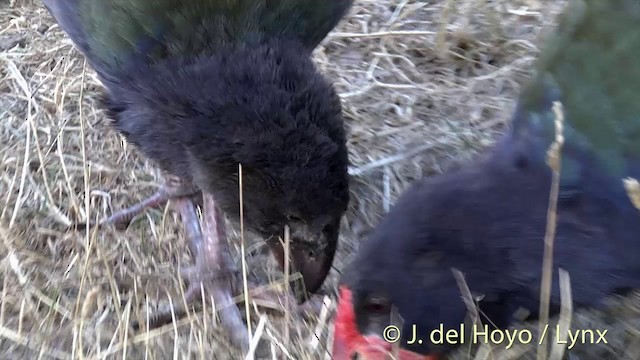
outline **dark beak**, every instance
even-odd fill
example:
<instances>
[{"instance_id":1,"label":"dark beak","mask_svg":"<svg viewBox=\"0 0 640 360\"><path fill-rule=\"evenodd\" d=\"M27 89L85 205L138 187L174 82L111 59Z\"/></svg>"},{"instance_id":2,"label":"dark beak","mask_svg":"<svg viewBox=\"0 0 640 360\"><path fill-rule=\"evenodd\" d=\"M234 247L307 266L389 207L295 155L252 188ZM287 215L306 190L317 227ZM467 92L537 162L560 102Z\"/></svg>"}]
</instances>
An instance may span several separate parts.
<instances>
[{"instance_id":1,"label":"dark beak","mask_svg":"<svg viewBox=\"0 0 640 360\"><path fill-rule=\"evenodd\" d=\"M330 271L337 247L338 235L338 224L329 226L318 232L309 231L308 227L299 223L292 223L291 226L289 246L290 258L290 273L300 272L303 280L301 285L298 281L292 287L297 300L301 303L305 301L310 293L315 293L319 290ZM285 257L284 244L278 239L273 239L268 242L271 251L278 262L284 272Z\"/></svg>"}]
</instances>

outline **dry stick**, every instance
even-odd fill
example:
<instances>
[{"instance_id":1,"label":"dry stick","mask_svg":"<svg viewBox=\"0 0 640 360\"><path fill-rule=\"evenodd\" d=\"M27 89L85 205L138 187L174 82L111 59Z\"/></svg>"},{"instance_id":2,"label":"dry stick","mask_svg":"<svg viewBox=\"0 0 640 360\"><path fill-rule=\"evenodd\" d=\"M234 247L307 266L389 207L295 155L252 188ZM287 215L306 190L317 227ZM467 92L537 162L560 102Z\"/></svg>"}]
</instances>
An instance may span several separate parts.
<instances>
[{"instance_id":1,"label":"dry stick","mask_svg":"<svg viewBox=\"0 0 640 360\"><path fill-rule=\"evenodd\" d=\"M264 330L266 322L266 316L261 314L260 320L256 329L256 332L250 342L249 350L244 360L254 360L256 350L260 339ZM249 308L249 306L246 307Z\"/></svg>"},{"instance_id":2,"label":"dry stick","mask_svg":"<svg viewBox=\"0 0 640 360\"><path fill-rule=\"evenodd\" d=\"M83 175L85 195L84 201L85 213L89 221L90 211L90 202L89 179L85 139L86 134L85 125L86 120L83 115L83 108L84 90L86 75L86 68L87 62L85 58L83 62L80 91L79 96L78 113L80 122L81 140L81 149L83 169ZM86 255L79 288L77 293L81 294L86 281L87 269L93 246L92 236L90 236L91 230L90 223L85 229L85 238L86 242L85 246ZM74 359L77 355L80 359L84 358L82 342L82 333L84 324L84 320L80 318L80 321L74 329L72 355ZM78 314L81 306L81 297L79 296L76 302L75 307L74 314ZM78 354L75 353L78 348ZM120 314L117 307L118 315Z\"/></svg>"},{"instance_id":3,"label":"dry stick","mask_svg":"<svg viewBox=\"0 0 640 360\"><path fill-rule=\"evenodd\" d=\"M626 191L634 207L640 210L640 184L637 179L628 177L623 180L623 184ZM628 347L625 353L625 358L636 358L635 354L640 354L640 343L636 342Z\"/></svg>"},{"instance_id":4,"label":"dry stick","mask_svg":"<svg viewBox=\"0 0 640 360\"><path fill-rule=\"evenodd\" d=\"M21 173L21 178L17 197L11 217L9 223L9 230L13 227L23 200L24 200L24 190L28 171L30 147L31 145L31 127L27 126L26 142L25 146L24 157ZM27 120L32 116L33 98L30 94L27 83L23 85L24 91L29 98L28 109ZM18 78L21 76L15 64L11 63L14 66L10 66L10 70L18 74ZM24 83L26 83L25 79Z\"/></svg>"},{"instance_id":5,"label":"dry stick","mask_svg":"<svg viewBox=\"0 0 640 360\"><path fill-rule=\"evenodd\" d=\"M473 297L462 272L456 268L451 268L452 272L455 279L468 312L473 322L473 326L482 326L482 322L477 308L476 307ZM480 359L481 351L477 351L475 359ZM466 336L465 334L461 334L461 336ZM490 353L491 349L488 350Z\"/></svg>"},{"instance_id":6,"label":"dry stick","mask_svg":"<svg viewBox=\"0 0 640 360\"><path fill-rule=\"evenodd\" d=\"M640 182L634 178L628 177L623 180L623 184L626 191L634 207L640 210ZM624 358L634 359L638 357L640 353L640 344L636 341L629 345L625 352Z\"/></svg>"},{"instance_id":7,"label":"dry stick","mask_svg":"<svg viewBox=\"0 0 640 360\"><path fill-rule=\"evenodd\" d=\"M390 319L390 323L396 326L399 332L403 327L404 322L396 306L392 306L391 310ZM400 354L400 343L401 342L397 341L392 344L391 349L391 353L387 354L387 359L392 360L400 359L399 352Z\"/></svg>"},{"instance_id":8,"label":"dry stick","mask_svg":"<svg viewBox=\"0 0 640 360\"><path fill-rule=\"evenodd\" d=\"M245 249L244 227L243 214L243 185L242 166L243 165L239 164L239 195L240 217L241 239L241 260L242 266L243 286L245 307L247 330L248 328L249 341L252 341L251 336L252 332L250 318L249 293L248 288L247 273L247 269Z\"/></svg>"},{"instance_id":9,"label":"dry stick","mask_svg":"<svg viewBox=\"0 0 640 360\"><path fill-rule=\"evenodd\" d=\"M549 316L549 307L552 277L553 271L553 244L555 236L557 211L557 203L559 190L561 157L561 149L564 142L563 131L563 125L564 117L561 103L556 100L553 104L553 109L555 116L555 139L548 150L547 155L547 163L552 170L552 181L547 214L547 224L544 241L544 250L539 313L539 345L537 351L537 360L546 360L546 332Z\"/></svg>"},{"instance_id":10,"label":"dry stick","mask_svg":"<svg viewBox=\"0 0 640 360\"><path fill-rule=\"evenodd\" d=\"M632 178L628 177L623 180L623 184L628 195L633 205L640 211L640 184L637 179Z\"/></svg>"},{"instance_id":11,"label":"dry stick","mask_svg":"<svg viewBox=\"0 0 640 360\"><path fill-rule=\"evenodd\" d=\"M561 309L558 324L559 327L557 336L559 341L552 343L552 348L549 360L561 360L563 357L567 343L566 339L568 335L568 331L572 320L572 297L569 273L560 267L559 272L559 280L561 296Z\"/></svg>"},{"instance_id":12,"label":"dry stick","mask_svg":"<svg viewBox=\"0 0 640 360\"><path fill-rule=\"evenodd\" d=\"M482 323L472 295L471 292L461 271L453 267L452 271L462 296L468 312L470 313L472 320L473 318L474 325L482 325Z\"/></svg>"},{"instance_id":13,"label":"dry stick","mask_svg":"<svg viewBox=\"0 0 640 360\"><path fill-rule=\"evenodd\" d=\"M320 313L319 318L313 333L310 337L311 337L310 344L311 349L316 350L319 344L319 340L322 335L322 331L324 326L326 326L327 322L327 318L329 314L329 310L331 306L331 300L326 294L323 298L323 305Z\"/></svg>"},{"instance_id":14,"label":"dry stick","mask_svg":"<svg viewBox=\"0 0 640 360\"><path fill-rule=\"evenodd\" d=\"M290 295L290 287L289 278L290 266L289 262L290 254L290 229L288 225L286 225L284 231L284 263L285 293ZM289 301L285 301L285 339L289 339L289 305Z\"/></svg>"}]
</instances>

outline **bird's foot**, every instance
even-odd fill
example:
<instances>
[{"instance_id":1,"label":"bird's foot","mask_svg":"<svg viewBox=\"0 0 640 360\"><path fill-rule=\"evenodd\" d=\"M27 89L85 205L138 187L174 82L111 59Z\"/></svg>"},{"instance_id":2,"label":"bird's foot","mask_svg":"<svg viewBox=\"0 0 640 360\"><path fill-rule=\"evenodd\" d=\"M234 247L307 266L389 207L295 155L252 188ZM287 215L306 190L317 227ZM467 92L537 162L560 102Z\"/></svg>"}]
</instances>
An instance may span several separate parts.
<instances>
[{"instance_id":1,"label":"bird's foot","mask_svg":"<svg viewBox=\"0 0 640 360\"><path fill-rule=\"evenodd\" d=\"M203 226L201 227L196 214L195 205L192 199L186 198L179 199L176 203L185 226L185 232L195 260L195 265L181 269L181 276L187 281L188 285L183 301L175 302L173 306L165 306L152 315L148 325L152 328L163 325L187 313L187 308L199 299L212 302L218 312L221 324L227 332L233 344L244 351L248 351L249 343L249 335L233 296L233 279L237 273L229 251L222 212L217 207L211 195L203 194Z\"/></svg>"},{"instance_id":2,"label":"bird's foot","mask_svg":"<svg viewBox=\"0 0 640 360\"><path fill-rule=\"evenodd\" d=\"M210 305L209 309L214 309L218 313L221 324L233 345L247 352L249 345L249 332L233 297L232 280L237 271L233 269L205 269L198 265L180 270L188 285L183 300L173 301L173 305L166 305L157 310L151 317L148 322L150 329L166 324L187 314L189 307L200 301L206 309L205 304Z\"/></svg>"},{"instance_id":3,"label":"bird's foot","mask_svg":"<svg viewBox=\"0 0 640 360\"><path fill-rule=\"evenodd\" d=\"M169 200L192 196L199 191L196 187L178 177L170 175L166 177L166 181L154 194L143 200L125 209L120 210L114 213L110 216L96 223L90 222L91 226L100 226L110 224L114 225L119 230L125 230L134 218L148 208L160 207L165 205ZM80 223L75 225L77 229L85 229L88 223Z\"/></svg>"},{"instance_id":4,"label":"bird's foot","mask_svg":"<svg viewBox=\"0 0 640 360\"><path fill-rule=\"evenodd\" d=\"M301 305L292 291L284 291L278 290L278 287L273 287L269 285L262 285L252 282L248 282L249 302L261 307L270 309L281 312L288 311L293 314L305 317L308 315L317 316L321 311L323 304L323 296L316 294L310 294L309 298ZM243 297L242 301L244 301L244 292Z\"/></svg>"},{"instance_id":5,"label":"bird's foot","mask_svg":"<svg viewBox=\"0 0 640 360\"><path fill-rule=\"evenodd\" d=\"M186 234L196 261L194 266L181 269L181 275L188 284L183 301L174 301L173 306L169 305L158 310L149 321L149 326L152 328L169 323L172 319L184 316L193 302L205 300L205 304L213 304L218 312L221 324L229 335L233 344L244 351L248 350L249 342L249 335L246 324L242 319L237 303L244 301L243 283L239 281L239 272L233 262L228 245L222 212L216 207L212 196L204 194L203 198L204 204L204 220L202 229L199 225L193 201L187 198L178 200L177 204L186 228ZM249 301L259 306L279 310L288 307L292 313L303 315L307 313L318 314L322 305L321 300L313 299L299 306L293 295L288 292L280 292L269 286L259 286L247 280L247 288L249 292ZM243 294L234 298L233 294Z\"/></svg>"}]
</instances>

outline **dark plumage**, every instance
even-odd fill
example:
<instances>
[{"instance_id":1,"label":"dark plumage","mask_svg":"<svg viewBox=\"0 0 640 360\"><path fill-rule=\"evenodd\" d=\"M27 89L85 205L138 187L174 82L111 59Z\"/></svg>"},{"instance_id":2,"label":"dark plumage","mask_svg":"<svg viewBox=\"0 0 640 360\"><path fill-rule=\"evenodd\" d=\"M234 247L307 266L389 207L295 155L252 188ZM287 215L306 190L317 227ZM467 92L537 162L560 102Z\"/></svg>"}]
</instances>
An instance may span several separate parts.
<instances>
[{"instance_id":1,"label":"dark plumage","mask_svg":"<svg viewBox=\"0 0 640 360\"><path fill-rule=\"evenodd\" d=\"M192 195L202 190L232 219L239 220L239 164L242 165L244 228L254 231L269 241L270 248L283 266L283 249L278 240L287 224L291 229L293 271L301 270L307 291L317 292L330 268L336 247L340 219L349 202L346 140L339 99L331 85L316 70L311 60L311 52L350 8L352 0L311 1L205 0L185 2L174 0L44 0L45 5L95 69L106 89L104 103L115 128L171 176L171 181L152 197L138 206L115 214L102 223L124 223L145 207ZM193 248L198 256L217 256L202 254L213 246L203 246L202 234L195 230ZM192 203L182 203L183 219L193 231Z\"/></svg>"},{"instance_id":2,"label":"dark plumage","mask_svg":"<svg viewBox=\"0 0 640 360\"><path fill-rule=\"evenodd\" d=\"M433 344L427 335L442 324L445 330L459 328L468 313L452 269L461 270L473 295L478 295L483 324L504 329L515 322L513 315L520 307L527 308L533 320L538 317L544 243L552 172L545 162L546 149L554 138L552 103L559 100L564 105L565 127L557 226L554 249L554 270L550 314L557 314L560 302L557 268L567 269L571 277L574 307L600 307L608 296L640 287L640 264L636 257L640 249L640 214L624 191L623 177L640 177L639 127L640 111L640 70L635 66L623 66L640 55L640 2L631 0L601 1L574 1L561 20L557 33L549 39L538 63L538 73L522 92L513 120L513 129L477 162L443 175L420 181L405 193L371 236L363 243L341 279L333 355L335 359L350 359L357 353L365 359L384 359L383 349L392 347L380 338L383 328L389 324L392 305L396 307L403 322L400 359L429 359L447 353L457 346L450 344ZM406 344L412 338L412 325L416 325L422 343Z\"/></svg>"},{"instance_id":3,"label":"dark plumage","mask_svg":"<svg viewBox=\"0 0 640 360\"><path fill-rule=\"evenodd\" d=\"M239 220L238 163L242 164L243 176L244 221L246 227L265 237L281 234L284 224L294 225L298 219L308 225L308 232L319 234L329 225L335 230L348 201L347 157L339 100L330 85L317 74L308 57L294 42L275 41L255 47L224 50L225 57L218 58L198 58L187 61L173 61L164 69L153 70L144 65L106 86L111 90L106 102L115 126L124 136L167 171L197 185L201 189L213 194L218 204L234 219Z\"/></svg>"}]
</instances>

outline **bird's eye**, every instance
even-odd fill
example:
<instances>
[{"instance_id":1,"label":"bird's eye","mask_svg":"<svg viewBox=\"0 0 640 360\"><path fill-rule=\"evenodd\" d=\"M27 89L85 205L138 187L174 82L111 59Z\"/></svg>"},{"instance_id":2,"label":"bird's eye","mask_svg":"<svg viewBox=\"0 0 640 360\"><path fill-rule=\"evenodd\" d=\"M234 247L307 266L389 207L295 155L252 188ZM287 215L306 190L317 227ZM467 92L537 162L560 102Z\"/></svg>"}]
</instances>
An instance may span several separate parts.
<instances>
[{"instance_id":1,"label":"bird's eye","mask_svg":"<svg viewBox=\"0 0 640 360\"><path fill-rule=\"evenodd\" d=\"M277 224L272 222L268 222L263 224L261 229L263 233L276 234L281 231L281 227Z\"/></svg>"},{"instance_id":2,"label":"bird's eye","mask_svg":"<svg viewBox=\"0 0 640 360\"><path fill-rule=\"evenodd\" d=\"M528 161L527 157L523 154L518 154L515 159L514 162L516 168L520 170L521 170L525 169L528 165Z\"/></svg>"},{"instance_id":3,"label":"bird's eye","mask_svg":"<svg viewBox=\"0 0 640 360\"><path fill-rule=\"evenodd\" d=\"M372 299L367 302L365 306L365 310L369 313L376 314L380 314L386 312L388 308L387 304L381 299Z\"/></svg>"}]
</instances>

